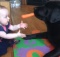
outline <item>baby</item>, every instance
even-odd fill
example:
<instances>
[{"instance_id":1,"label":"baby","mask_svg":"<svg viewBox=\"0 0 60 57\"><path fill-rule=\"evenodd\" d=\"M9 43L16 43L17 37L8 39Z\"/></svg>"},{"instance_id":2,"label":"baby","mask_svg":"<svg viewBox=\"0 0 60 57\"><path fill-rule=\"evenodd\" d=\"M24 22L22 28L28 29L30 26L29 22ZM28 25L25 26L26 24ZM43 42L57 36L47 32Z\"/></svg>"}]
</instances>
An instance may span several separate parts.
<instances>
[{"instance_id":1,"label":"baby","mask_svg":"<svg viewBox=\"0 0 60 57\"><path fill-rule=\"evenodd\" d=\"M21 38L26 37L26 35L22 33L21 34L19 30L17 33L9 33L9 30L14 31L19 29L22 28L24 29L27 28L27 24L25 22L24 24L22 20L21 23L16 25L11 25L9 22L10 18L9 17L9 13L7 8L1 5L0 6L0 56L6 53L7 53L7 49L9 46L9 44L10 46L12 41L9 39L13 39L19 37L23 37Z\"/></svg>"}]
</instances>

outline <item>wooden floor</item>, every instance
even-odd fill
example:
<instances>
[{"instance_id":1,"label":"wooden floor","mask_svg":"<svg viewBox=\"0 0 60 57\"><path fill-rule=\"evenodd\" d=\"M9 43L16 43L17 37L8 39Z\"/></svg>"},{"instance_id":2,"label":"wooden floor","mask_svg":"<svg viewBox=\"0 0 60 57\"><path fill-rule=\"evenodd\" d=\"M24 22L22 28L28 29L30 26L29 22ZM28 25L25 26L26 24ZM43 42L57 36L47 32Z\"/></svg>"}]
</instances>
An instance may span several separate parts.
<instances>
[{"instance_id":1,"label":"wooden floor","mask_svg":"<svg viewBox=\"0 0 60 57\"><path fill-rule=\"evenodd\" d=\"M33 12L35 6L31 6L23 5L19 8L12 8L11 11L11 18L13 26L15 24L17 24L21 22L22 19L23 21L24 22L28 24L28 29L27 27L24 31L24 29L20 29L21 31L22 32L26 34L31 34L37 32L43 32L47 31L47 30L46 26L44 22L38 19L34 16L29 17L24 19L25 18L20 17L24 14L28 14ZM9 52L1 57L15 57L13 56L13 52L12 48L9 48L8 51Z\"/></svg>"},{"instance_id":2,"label":"wooden floor","mask_svg":"<svg viewBox=\"0 0 60 57\"><path fill-rule=\"evenodd\" d=\"M5 55L1 56L0 57L14 57L13 53L13 49L14 48L10 47L9 46L8 51Z\"/></svg>"}]
</instances>

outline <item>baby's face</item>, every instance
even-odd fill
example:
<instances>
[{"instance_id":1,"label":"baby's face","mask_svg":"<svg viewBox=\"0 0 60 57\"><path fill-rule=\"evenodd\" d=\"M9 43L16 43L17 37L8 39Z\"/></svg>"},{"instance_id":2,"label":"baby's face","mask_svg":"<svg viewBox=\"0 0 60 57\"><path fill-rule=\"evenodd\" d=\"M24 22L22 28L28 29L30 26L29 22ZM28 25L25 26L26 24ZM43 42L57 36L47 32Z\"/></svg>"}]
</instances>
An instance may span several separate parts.
<instances>
[{"instance_id":1,"label":"baby's face","mask_svg":"<svg viewBox=\"0 0 60 57\"><path fill-rule=\"evenodd\" d=\"M0 24L4 25L8 25L9 20L10 18L9 17L9 13L7 9L0 9Z\"/></svg>"}]
</instances>

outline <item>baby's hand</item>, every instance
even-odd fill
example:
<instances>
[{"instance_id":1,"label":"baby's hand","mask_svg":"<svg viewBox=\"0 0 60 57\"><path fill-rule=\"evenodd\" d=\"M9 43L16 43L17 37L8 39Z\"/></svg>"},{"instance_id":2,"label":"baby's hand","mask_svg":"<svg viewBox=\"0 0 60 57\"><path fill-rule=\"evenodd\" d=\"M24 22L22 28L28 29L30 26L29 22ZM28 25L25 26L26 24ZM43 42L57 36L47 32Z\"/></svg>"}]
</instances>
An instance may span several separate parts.
<instances>
[{"instance_id":1,"label":"baby's hand","mask_svg":"<svg viewBox=\"0 0 60 57\"><path fill-rule=\"evenodd\" d=\"M26 37L26 34L20 33L20 29L17 34L18 34L18 37L22 37L22 38Z\"/></svg>"},{"instance_id":2,"label":"baby's hand","mask_svg":"<svg viewBox=\"0 0 60 57\"><path fill-rule=\"evenodd\" d=\"M23 21L21 21L20 26L20 28L24 28L23 29L27 28L27 23L23 23Z\"/></svg>"}]
</instances>

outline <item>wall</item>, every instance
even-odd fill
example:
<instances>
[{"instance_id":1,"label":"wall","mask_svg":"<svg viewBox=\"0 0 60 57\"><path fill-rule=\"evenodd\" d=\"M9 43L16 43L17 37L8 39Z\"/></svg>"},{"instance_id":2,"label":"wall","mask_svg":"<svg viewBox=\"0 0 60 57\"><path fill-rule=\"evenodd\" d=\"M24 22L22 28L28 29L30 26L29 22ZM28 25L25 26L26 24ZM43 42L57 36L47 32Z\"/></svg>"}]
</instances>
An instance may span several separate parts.
<instances>
[{"instance_id":1,"label":"wall","mask_svg":"<svg viewBox=\"0 0 60 57\"><path fill-rule=\"evenodd\" d=\"M0 5L2 5L6 7L9 11L9 13L11 14L10 10L11 9L10 4L10 2L8 1L0 1ZM11 19L10 20L11 24L12 23L12 19ZM11 17L11 15L10 15L10 19Z\"/></svg>"},{"instance_id":2,"label":"wall","mask_svg":"<svg viewBox=\"0 0 60 57\"><path fill-rule=\"evenodd\" d=\"M0 5L2 5L6 7L9 11L10 13L10 2L8 1L0 1Z\"/></svg>"}]
</instances>

